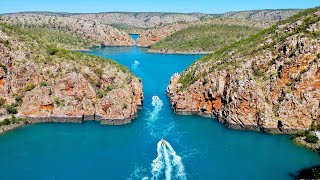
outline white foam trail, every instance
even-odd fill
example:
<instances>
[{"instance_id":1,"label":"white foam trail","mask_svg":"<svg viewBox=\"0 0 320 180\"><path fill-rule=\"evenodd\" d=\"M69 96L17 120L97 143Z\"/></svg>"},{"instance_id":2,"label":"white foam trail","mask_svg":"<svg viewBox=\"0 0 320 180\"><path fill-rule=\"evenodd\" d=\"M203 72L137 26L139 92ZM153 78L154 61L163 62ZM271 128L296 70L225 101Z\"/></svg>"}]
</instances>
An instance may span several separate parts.
<instances>
[{"instance_id":1,"label":"white foam trail","mask_svg":"<svg viewBox=\"0 0 320 180\"><path fill-rule=\"evenodd\" d=\"M157 96L153 96L152 99L152 105L154 108L153 110L150 114L149 120L152 120L153 121L158 118L158 115L161 109L162 109L163 103L161 99Z\"/></svg>"},{"instance_id":2,"label":"white foam trail","mask_svg":"<svg viewBox=\"0 0 320 180\"><path fill-rule=\"evenodd\" d=\"M163 152L163 147L161 142L160 140L157 144L157 158L154 160L153 161L151 165L152 169L152 178L151 178L152 180L157 179L158 179L160 174L161 174L161 172L164 167Z\"/></svg>"},{"instance_id":3,"label":"white foam trail","mask_svg":"<svg viewBox=\"0 0 320 180\"><path fill-rule=\"evenodd\" d=\"M171 180L172 167L171 160L169 156L168 150L164 147L166 146L163 146L164 157L165 161L166 168L165 172L166 180Z\"/></svg>"},{"instance_id":4,"label":"white foam trail","mask_svg":"<svg viewBox=\"0 0 320 180\"><path fill-rule=\"evenodd\" d=\"M185 180L186 178L186 176L183 163L182 162L181 157L177 155L173 148L172 147L168 142L166 142L166 146L168 147L170 154L173 158L172 162L173 166L177 168L176 177L177 178Z\"/></svg>"},{"instance_id":5,"label":"white foam trail","mask_svg":"<svg viewBox=\"0 0 320 180\"><path fill-rule=\"evenodd\" d=\"M139 61L135 60L131 67L133 68L131 69L135 69L133 70L137 69L140 63Z\"/></svg>"},{"instance_id":6,"label":"white foam trail","mask_svg":"<svg viewBox=\"0 0 320 180\"><path fill-rule=\"evenodd\" d=\"M176 154L176 153L170 144L166 141L159 141L157 144L157 154L158 154L157 158L153 161L151 165L152 169L151 171L152 173L152 178L150 179L155 180L161 178L160 176L164 173L165 177L166 180L168 180L172 179L172 175L174 175L173 179L177 179L186 180L186 176L183 163L181 157Z\"/></svg>"}]
</instances>

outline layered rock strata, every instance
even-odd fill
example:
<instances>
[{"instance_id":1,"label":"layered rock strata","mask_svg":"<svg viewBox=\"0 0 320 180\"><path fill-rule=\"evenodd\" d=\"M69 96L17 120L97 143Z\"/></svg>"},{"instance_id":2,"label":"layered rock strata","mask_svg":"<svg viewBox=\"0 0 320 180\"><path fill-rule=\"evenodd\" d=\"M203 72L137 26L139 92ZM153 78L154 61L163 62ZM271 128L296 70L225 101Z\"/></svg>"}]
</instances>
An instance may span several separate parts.
<instances>
[{"instance_id":1,"label":"layered rock strata","mask_svg":"<svg viewBox=\"0 0 320 180\"><path fill-rule=\"evenodd\" d=\"M170 97L174 111L180 114L196 114L211 117L216 117L221 122L232 128L241 129L257 130L272 133L292 133L298 130L308 130L314 122L320 122L320 13L319 9L312 9L300 13L250 38L224 48L196 62L181 74L174 74L166 91Z\"/></svg>"},{"instance_id":2,"label":"layered rock strata","mask_svg":"<svg viewBox=\"0 0 320 180\"><path fill-rule=\"evenodd\" d=\"M85 120L97 120L105 124L124 124L130 122L133 117L137 114L138 108L142 105L143 99L142 85L141 80L137 78L126 68L110 60L80 53L52 47L51 45L33 38L21 32L17 28L4 24L0 24L0 122L6 118L10 118L12 113L16 117L27 119L29 123L50 122L81 122Z\"/></svg>"}]
</instances>

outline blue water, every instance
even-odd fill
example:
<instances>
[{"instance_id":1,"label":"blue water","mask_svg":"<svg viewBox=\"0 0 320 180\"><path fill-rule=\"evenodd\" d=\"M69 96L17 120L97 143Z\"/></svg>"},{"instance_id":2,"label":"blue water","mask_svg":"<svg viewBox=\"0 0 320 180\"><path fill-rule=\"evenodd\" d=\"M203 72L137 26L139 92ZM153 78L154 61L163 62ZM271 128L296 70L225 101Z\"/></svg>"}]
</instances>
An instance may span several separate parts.
<instances>
[{"instance_id":1,"label":"blue water","mask_svg":"<svg viewBox=\"0 0 320 180\"><path fill-rule=\"evenodd\" d=\"M171 75L176 72L180 72L190 64L200 57L199 55L174 55L148 54L144 48L109 47L93 49L92 54L113 59L130 68L143 82L145 99L143 108L139 112L138 117L130 124L122 126L107 126L94 122L86 122L82 124L71 124L55 123L31 125L12 131L0 136L0 180L11 179L15 180L27 179L34 180L97 179L101 180L112 179L141 179L145 177L151 179L152 175L157 174L159 179L171 178L190 179L290 179L289 174L313 165L320 164L320 157L313 153L292 143L287 135L271 135L255 132L231 130L226 128L215 120L194 116L179 116L174 114L171 109L169 100L164 93ZM170 143L177 155L170 148L168 143L159 147L161 153L157 154L157 144L162 137ZM183 173L178 174L178 170L182 167ZM159 154L158 160L151 165ZM155 171L160 163L159 172Z\"/></svg>"},{"instance_id":2,"label":"blue water","mask_svg":"<svg viewBox=\"0 0 320 180\"><path fill-rule=\"evenodd\" d=\"M138 41L139 35L138 34L130 34L130 35L134 41L136 45L137 39Z\"/></svg>"}]
</instances>

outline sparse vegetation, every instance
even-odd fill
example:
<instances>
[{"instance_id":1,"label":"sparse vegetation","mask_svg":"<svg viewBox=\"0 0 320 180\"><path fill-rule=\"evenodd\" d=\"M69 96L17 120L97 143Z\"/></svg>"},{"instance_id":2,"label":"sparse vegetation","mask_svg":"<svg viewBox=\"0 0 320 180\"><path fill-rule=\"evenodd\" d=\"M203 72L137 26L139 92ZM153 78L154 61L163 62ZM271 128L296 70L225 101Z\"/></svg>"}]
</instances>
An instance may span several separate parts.
<instances>
[{"instance_id":1,"label":"sparse vegetation","mask_svg":"<svg viewBox=\"0 0 320 180\"><path fill-rule=\"evenodd\" d=\"M24 92L31 91L32 90L37 86L35 84L31 83L29 84L27 84L24 88Z\"/></svg>"},{"instance_id":2,"label":"sparse vegetation","mask_svg":"<svg viewBox=\"0 0 320 180\"><path fill-rule=\"evenodd\" d=\"M0 98L0 108L4 106L6 102L6 99L5 99L1 97Z\"/></svg>"},{"instance_id":3,"label":"sparse vegetation","mask_svg":"<svg viewBox=\"0 0 320 180\"><path fill-rule=\"evenodd\" d=\"M286 38L296 33L303 33L303 36L312 36L315 38L319 38L320 34L316 34L305 31L307 27L311 24L320 20L320 16L313 17L312 13L316 12L320 8L308 9L310 10L303 11L291 17L284 21L282 21L271 27L240 41L233 43L229 45L225 43L225 46L217 50L213 53L202 58L197 62L192 65L184 72L183 72L179 82L183 84L182 90L188 87L200 78L214 71L229 70L235 69L241 63L251 57L258 55L257 53L268 50L273 51L275 43L279 43L283 42ZM304 19L304 23L300 26L295 31L289 32L280 31L279 34L274 33L277 27L281 25L298 21L300 19ZM196 76L191 75L190 72L194 72L198 70L199 64L205 64L206 67L211 67L206 71ZM265 75L265 73L257 68L254 68L254 76L261 77ZM260 43L268 40L273 40L268 43L262 44ZM281 58L285 54L280 53L277 59Z\"/></svg>"},{"instance_id":4,"label":"sparse vegetation","mask_svg":"<svg viewBox=\"0 0 320 180\"><path fill-rule=\"evenodd\" d=\"M112 85L108 85L105 89L106 94L107 93L113 90L114 87Z\"/></svg>"},{"instance_id":5,"label":"sparse vegetation","mask_svg":"<svg viewBox=\"0 0 320 180\"><path fill-rule=\"evenodd\" d=\"M48 49L48 54L51 55L55 55L59 50L57 47L53 46L49 46Z\"/></svg>"},{"instance_id":6,"label":"sparse vegetation","mask_svg":"<svg viewBox=\"0 0 320 180\"><path fill-rule=\"evenodd\" d=\"M100 79L101 79L104 73L104 70L101 68L97 68L95 72L98 76Z\"/></svg>"},{"instance_id":7,"label":"sparse vegetation","mask_svg":"<svg viewBox=\"0 0 320 180\"><path fill-rule=\"evenodd\" d=\"M7 67L3 64L0 64L0 66L4 71L6 74L8 71Z\"/></svg>"},{"instance_id":8,"label":"sparse vegetation","mask_svg":"<svg viewBox=\"0 0 320 180\"><path fill-rule=\"evenodd\" d=\"M54 45L60 48L73 49L82 49L90 47L94 43L89 40L74 33L64 30L60 30L46 27L30 26L19 26L20 27L21 27L24 33L28 34L41 39L44 41L49 42Z\"/></svg>"},{"instance_id":9,"label":"sparse vegetation","mask_svg":"<svg viewBox=\"0 0 320 180\"><path fill-rule=\"evenodd\" d=\"M16 104L21 105L23 101L23 97L20 95L16 94L14 97L16 102Z\"/></svg>"},{"instance_id":10,"label":"sparse vegetation","mask_svg":"<svg viewBox=\"0 0 320 180\"><path fill-rule=\"evenodd\" d=\"M40 87L45 87L49 85L45 82L40 82L39 86L40 84Z\"/></svg>"},{"instance_id":11,"label":"sparse vegetation","mask_svg":"<svg viewBox=\"0 0 320 180\"><path fill-rule=\"evenodd\" d=\"M17 114L18 113L17 108L18 105L14 103L12 104L6 105L5 108L8 114Z\"/></svg>"},{"instance_id":12,"label":"sparse vegetation","mask_svg":"<svg viewBox=\"0 0 320 180\"><path fill-rule=\"evenodd\" d=\"M222 47L240 40L250 36L260 31L261 29L254 27L243 26L231 25L218 25L199 25L190 27L177 32L168 37L152 46L151 49L156 50L166 50L188 52L210 52L222 48Z\"/></svg>"},{"instance_id":13,"label":"sparse vegetation","mask_svg":"<svg viewBox=\"0 0 320 180\"><path fill-rule=\"evenodd\" d=\"M64 106L64 104L65 100L63 99L61 99L57 97L56 97L52 100L54 100L54 102L58 107L63 106Z\"/></svg>"},{"instance_id":14,"label":"sparse vegetation","mask_svg":"<svg viewBox=\"0 0 320 180\"><path fill-rule=\"evenodd\" d=\"M17 124L21 122L26 123L27 121L27 119L23 118L18 118L13 115L12 114L11 118L7 118L0 122L0 127L3 126L9 125L12 124Z\"/></svg>"},{"instance_id":15,"label":"sparse vegetation","mask_svg":"<svg viewBox=\"0 0 320 180\"><path fill-rule=\"evenodd\" d=\"M317 136L316 136L312 133L309 131L307 132L306 132L305 136L305 140L306 142L314 144L318 142L318 140L319 140Z\"/></svg>"}]
</instances>

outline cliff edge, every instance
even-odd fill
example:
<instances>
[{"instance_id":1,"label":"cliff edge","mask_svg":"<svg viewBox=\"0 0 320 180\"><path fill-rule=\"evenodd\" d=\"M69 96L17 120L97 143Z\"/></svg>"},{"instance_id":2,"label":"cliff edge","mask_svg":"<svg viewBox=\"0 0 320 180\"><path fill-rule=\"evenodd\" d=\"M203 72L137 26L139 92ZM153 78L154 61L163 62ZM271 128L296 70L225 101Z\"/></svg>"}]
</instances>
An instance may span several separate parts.
<instances>
[{"instance_id":1,"label":"cliff edge","mask_svg":"<svg viewBox=\"0 0 320 180\"><path fill-rule=\"evenodd\" d=\"M315 123L320 122L320 24L320 12L319 7L301 12L274 26L246 39L223 48L197 61L180 74L175 74L171 79L167 91L172 103L172 107L178 114L196 114L211 117L216 117L230 128L257 130L272 133L292 133L298 130L307 130Z\"/></svg>"},{"instance_id":2,"label":"cliff edge","mask_svg":"<svg viewBox=\"0 0 320 180\"><path fill-rule=\"evenodd\" d=\"M15 124L18 119L14 117L26 118L29 123L48 122L81 122L84 120L97 120L107 124L122 124L130 122L137 112L138 107L142 105L143 97L141 80L132 75L127 68L120 65L113 61L77 52L73 52L55 47L39 38L26 34L18 28L2 23L0 25L0 122L6 121L5 125ZM0 126L0 129L5 130L6 129Z\"/></svg>"}]
</instances>

